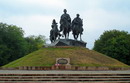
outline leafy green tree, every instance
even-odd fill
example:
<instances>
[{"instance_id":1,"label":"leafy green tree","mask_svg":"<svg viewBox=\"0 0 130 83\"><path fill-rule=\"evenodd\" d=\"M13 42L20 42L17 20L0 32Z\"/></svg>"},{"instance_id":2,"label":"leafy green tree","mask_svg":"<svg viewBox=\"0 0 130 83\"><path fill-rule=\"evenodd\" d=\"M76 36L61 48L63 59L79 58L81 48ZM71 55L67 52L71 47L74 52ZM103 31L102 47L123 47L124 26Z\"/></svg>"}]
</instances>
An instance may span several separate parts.
<instances>
[{"instance_id":1,"label":"leafy green tree","mask_svg":"<svg viewBox=\"0 0 130 83\"><path fill-rule=\"evenodd\" d=\"M43 47L46 43L46 41L45 36L39 35L40 36L36 36L32 35L33 36L26 37L25 39L27 42L28 49L28 53L30 53L39 49Z\"/></svg>"},{"instance_id":2,"label":"leafy green tree","mask_svg":"<svg viewBox=\"0 0 130 83\"><path fill-rule=\"evenodd\" d=\"M0 66L4 65L10 62L26 55L27 54L32 52L41 48L45 45L45 41L46 41L44 36L41 35L37 36L31 36L24 38L24 31L22 30L23 29L14 25L8 25L4 23L0 23Z\"/></svg>"},{"instance_id":3,"label":"leafy green tree","mask_svg":"<svg viewBox=\"0 0 130 83\"><path fill-rule=\"evenodd\" d=\"M118 60L127 64L130 65L130 34L127 34L129 33L125 31L113 30L109 30L111 31L106 31L101 35L99 39L95 41L94 47L93 49L99 52L107 55L116 59L118 59Z\"/></svg>"},{"instance_id":4,"label":"leafy green tree","mask_svg":"<svg viewBox=\"0 0 130 83\"><path fill-rule=\"evenodd\" d=\"M27 49L26 47L27 43L24 38L23 35L24 37L24 32L21 28L14 25L9 25L2 23L0 23L0 66L1 66L8 63L9 62L21 57L27 53Z\"/></svg>"}]
</instances>

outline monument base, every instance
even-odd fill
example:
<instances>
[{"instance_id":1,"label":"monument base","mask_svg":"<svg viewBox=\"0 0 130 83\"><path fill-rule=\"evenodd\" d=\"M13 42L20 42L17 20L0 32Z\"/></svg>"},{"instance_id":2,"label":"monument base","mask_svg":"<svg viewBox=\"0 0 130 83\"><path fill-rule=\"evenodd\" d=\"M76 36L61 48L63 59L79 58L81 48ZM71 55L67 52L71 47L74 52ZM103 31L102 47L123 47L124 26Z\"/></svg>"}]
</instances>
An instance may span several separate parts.
<instances>
[{"instance_id":1,"label":"monument base","mask_svg":"<svg viewBox=\"0 0 130 83\"><path fill-rule=\"evenodd\" d=\"M50 46L75 46L86 47L86 44L88 43L81 41L69 39L59 39L49 45Z\"/></svg>"}]
</instances>

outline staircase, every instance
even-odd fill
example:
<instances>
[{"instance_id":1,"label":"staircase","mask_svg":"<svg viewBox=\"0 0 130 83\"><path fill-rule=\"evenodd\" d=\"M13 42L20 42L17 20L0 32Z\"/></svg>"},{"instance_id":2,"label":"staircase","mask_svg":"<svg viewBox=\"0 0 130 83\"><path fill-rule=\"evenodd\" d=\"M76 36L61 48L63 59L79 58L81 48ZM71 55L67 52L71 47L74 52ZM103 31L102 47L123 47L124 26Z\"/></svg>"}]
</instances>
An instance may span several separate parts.
<instances>
[{"instance_id":1,"label":"staircase","mask_svg":"<svg viewBox=\"0 0 130 83\"><path fill-rule=\"evenodd\" d=\"M100 83L104 82L102 83L107 82L111 83L113 82L120 83L124 82L122 83L126 82L124 83L130 83L130 74L0 74L0 82L6 82L10 83L19 82L24 82L28 83L37 82L96 82Z\"/></svg>"}]
</instances>

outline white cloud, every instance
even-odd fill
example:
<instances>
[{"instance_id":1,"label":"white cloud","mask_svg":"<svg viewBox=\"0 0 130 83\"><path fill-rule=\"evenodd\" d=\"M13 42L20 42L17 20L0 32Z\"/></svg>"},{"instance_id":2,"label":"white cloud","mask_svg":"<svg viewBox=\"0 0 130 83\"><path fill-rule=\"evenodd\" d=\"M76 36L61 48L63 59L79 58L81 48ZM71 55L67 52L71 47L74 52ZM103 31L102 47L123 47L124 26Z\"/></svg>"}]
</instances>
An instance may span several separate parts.
<instances>
[{"instance_id":1,"label":"white cloud","mask_svg":"<svg viewBox=\"0 0 130 83\"><path fill-rule=\"evenodd\" d=\"M62 0L24 0L26 2L30 4L30 3L35 4L44 5L48 7L52 6L55 7L65 7L65 2ZM23 0L22 0L22 1L23 1Z\"/></svg>"},{"instance_id":2,"label":"white cloud","mask_svg":"<svg viewBox=\"0 0 130 83\"><path fill-rule=\"evenodd\" d=\"M56 9L56 7L65 8L66 6L65 2L63 1L65 0L11 0L13 1L12 4L13 2L17 4L17 3L20 4L22 5L20 6L25 5L31 6L32 5L38 7L36 6L45 7L53 7L51 8L55 7Z\"/></svg>"},{"instance_id":3,"label":"white cloud","mask_svg":"<svg viewBox=\"0 0 130 83\"><path fill-rule=\"evenodd\" d=\"M129 26L130 28L130 20L129 22L130 16L130 12L126 10L125 12L121 12L123 11L118 9L115 11L115 10L118 5L115 6L117 0L112 3L114 1L110 0L103 1L105 0L82 0L84 1L78 0L35 0L1 0L0 3L5 4L5 9L7 8L8 10L6 11L12 12L10 13L14 15L10 15L8 12L2 11L0 9L0 20L1 22L5 22L9 24L13 24L22 27L26 34L26 36L31 35L40 35L38 34L45 35L48 39L49 35L49 32L51 28L52 19L54 19L54 17L59 24L60 16L63 12L62 10L65 8L67 8L68 12L73 20L77 13L79 13L84 23L84 29L83 36L82 36L84 41L88 42L88 43L87 47L92 48L94 43L95 39L98 39L101 34L106 30L116 29L121 30L130 31ZM104 3L104 2L109 4L105 9ZM16 11L12 11L12 8L16 9ZM30 12L27 16L27 14L25 11ZM111 8L115 8L113 12L113 9L111 12ZM121 8L123 4L119 4ZM115 4L111 7L111 5L110 4ZM69 37L73 38L72 35ZM126 8L127 8L126 4L125 7Z\"/></svg>"},{"instance_id":4,"label":"white cloud","mask_svg":"<svg viewBox=\"0 0 130 83\"><path fill-rule=\"evenodd\" d=\"M25 31L25 34L26 32L25 36L34 35L40 35L38 34L45 35L47 37L48 37L50 32L49 32L51 28L52 19L54 18L58 18L54 16L46 16L38 15L34 15L32 16L19 16L9 17L7 20L6 18L2 20L0 20L0 21L8 23L9 24L13 24L18 26L23 28L22 29Z\"/></svg>"},{"instance_id":5,"label":"white cloud","mask_svg":"<svg viewBox=\"0 0 130 83\"><path fill-rule=\"evenodd\" d=\"M97 8L94 8L87 10L83 12L81 12L81 14L84 20L84 24L85 32L84 30L85 35L84 33L85 36L83 36L84 40L88 42L88 47L91 48L92 48L96 38L97 40L99 37L104 31L109 30L115 29L120 30L130 31L129 26L130 28L130 21L129 23L130 15L129 17L130 13L130 12L124 13L125 12L111 11L107 11L101 8L95 7Z\"/></svg>"}]
</instances>

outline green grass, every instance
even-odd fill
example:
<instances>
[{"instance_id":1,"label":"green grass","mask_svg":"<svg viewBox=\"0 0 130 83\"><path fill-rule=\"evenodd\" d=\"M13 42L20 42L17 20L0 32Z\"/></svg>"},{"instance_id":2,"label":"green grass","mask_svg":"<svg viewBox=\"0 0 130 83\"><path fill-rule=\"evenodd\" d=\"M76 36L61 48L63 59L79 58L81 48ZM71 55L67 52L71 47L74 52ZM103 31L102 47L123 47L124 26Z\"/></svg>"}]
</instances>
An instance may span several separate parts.
<instances>
[{"instance_id":1,"label":"green grass","mask_svg":"<svg viewBox=\"0 0 130 83\"><path fill-rule=\"evenodd\" d=\"M70 64L76 66L97 66L95 67L99 66L112 67L129 67L126 64L122 63L115 59L111 58L107 56L92 50L86 49L88 48L76 47L49 47L47 48L43 48L39 50L25 56L4 66L2 67L11 67L28 66L51 66L55 64L56 62L56 58L70 58Z\"/></svg>"}]
</instances>

